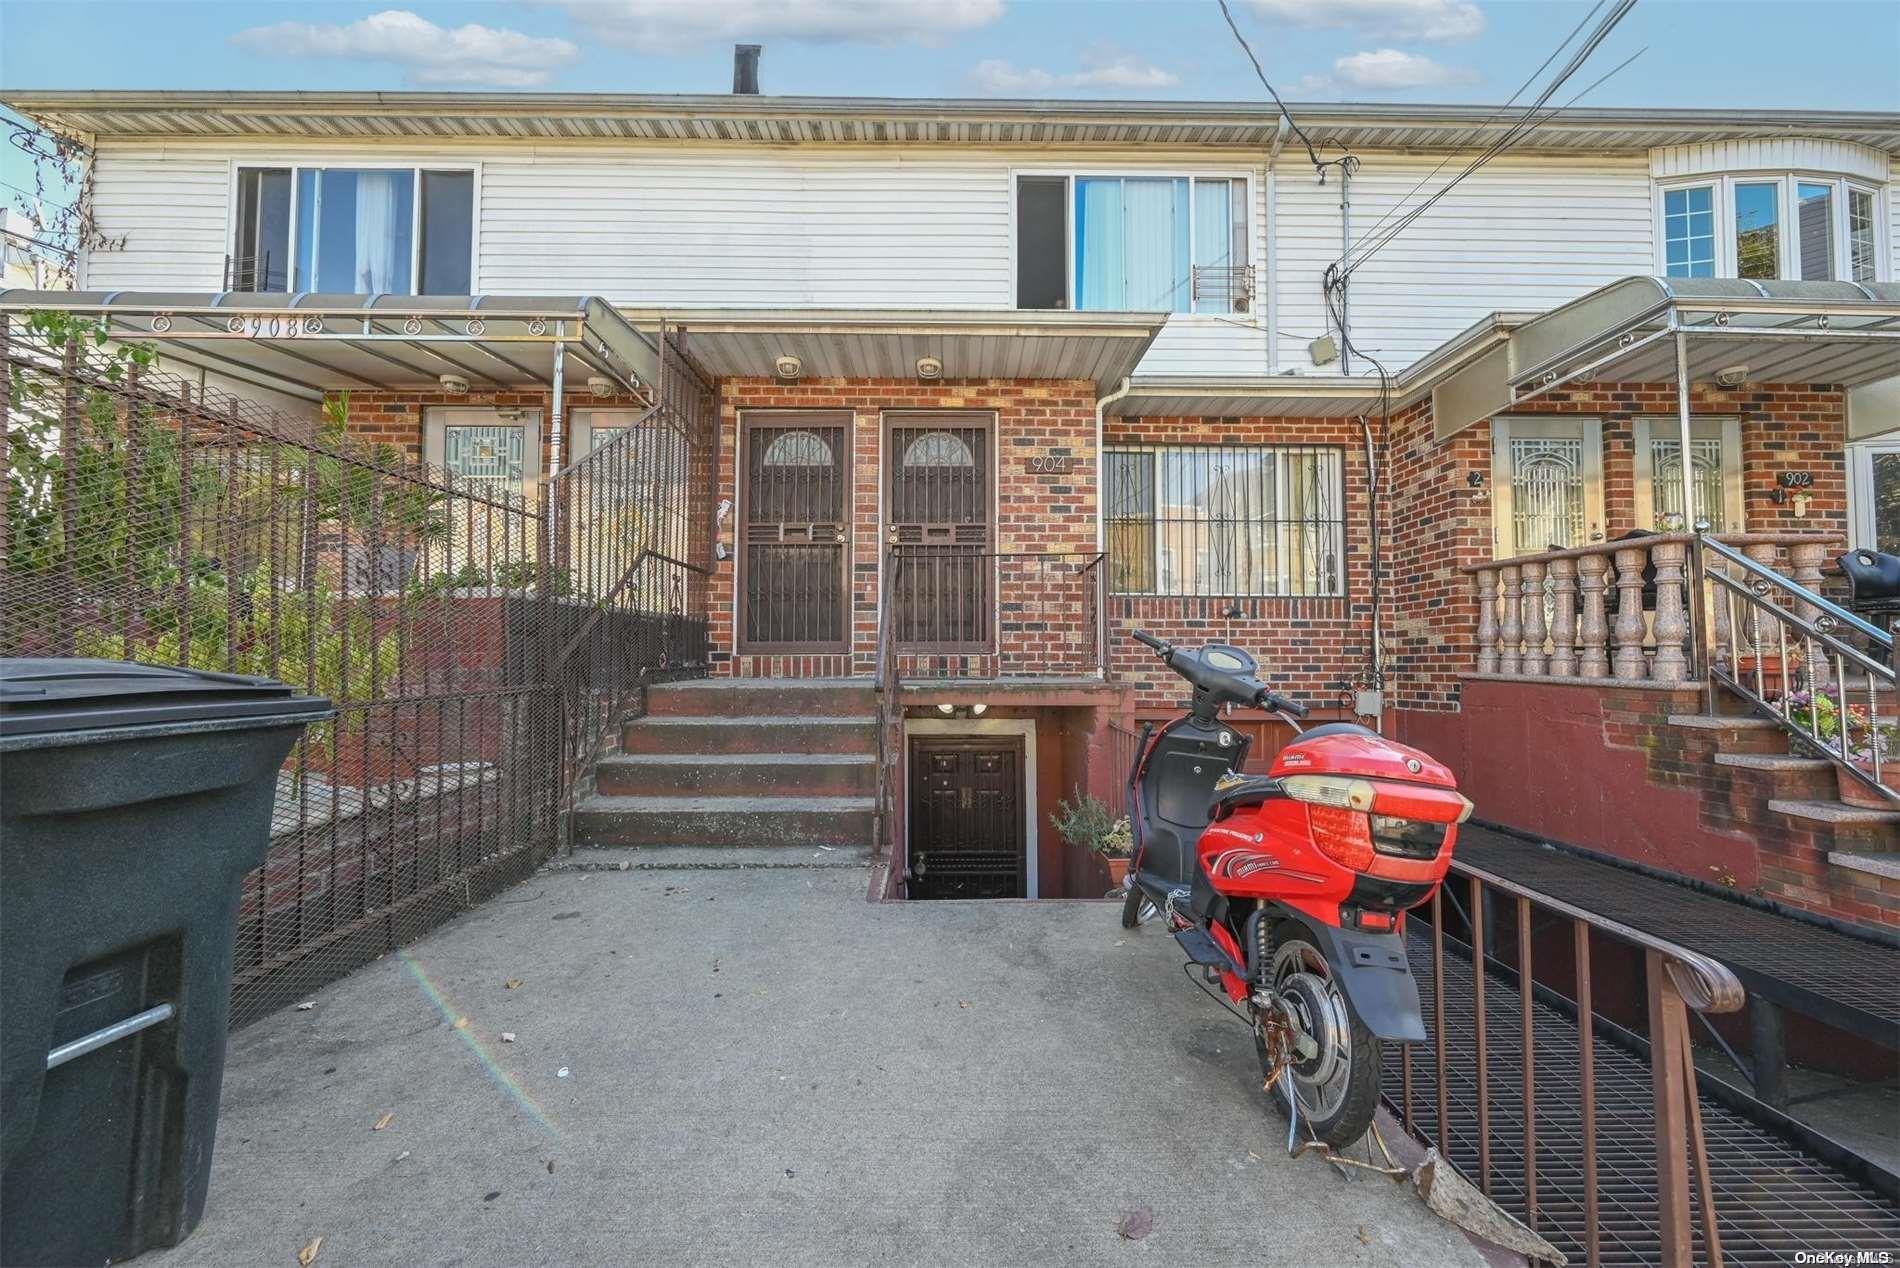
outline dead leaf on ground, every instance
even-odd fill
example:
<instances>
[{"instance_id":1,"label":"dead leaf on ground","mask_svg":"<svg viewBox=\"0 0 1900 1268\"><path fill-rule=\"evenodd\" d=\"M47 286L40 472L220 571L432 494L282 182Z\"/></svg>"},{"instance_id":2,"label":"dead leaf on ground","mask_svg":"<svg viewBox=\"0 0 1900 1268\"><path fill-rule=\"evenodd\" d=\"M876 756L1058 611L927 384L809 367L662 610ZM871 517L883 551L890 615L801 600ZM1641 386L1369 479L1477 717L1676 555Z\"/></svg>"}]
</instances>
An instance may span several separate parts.
<instances>
[{"instance_id":1,"label":"dead leaf on ground","mask_svg":"<svg viewBox=\"0 0 1900 1268\"><path fill-rule=\"evenodd\" d=\"M469 1025L469 1019L465 1016L457 1019L454 1024L454 1028L458 1030L466 1030Z\"/></svg>"},{"instance_id":2,"label":"dead leaf on ground","mask_svg":"<svg viewBox=\"0 0 1900 1268\"><path fill-rule=\"evenodd\" d=\"M510 979L504 983L504 989L513 990L518 988L524 984L521 979Z\"/></svg>"},{"instance_id":3,"label":"dead leaf on ground","mask_svg":"<svg viewBox=\"0 0 1900 1268\"><path fill-rule=\"evenodd\" d=\"M1117 1224L1117 1233L1123 1240L1139 1240L1146 1237L1153 1229L1154 1218L1152 1210L1146 1207L1139 1207L1123 1213Z\"/></svg>"},{"instance_id":4,"label":"dead leaf on ground","mask_svg":"<svg viewBox=\"0 0 1900 1268\"><path fill-rule=\"evenodd\" d=\"M393 1112L384 1112L374 1123L372 1130L380 1132L390 1125L394 1116Z\"/></svg>"},{"instance_id":5,"label":"dead leaf on ground","mask_svg":"<svg viewBox=\"0 0 1900 1268\"><path fill-rule=\"evenodd\" d=\"M316 1259L324 1239L321 1235L313 1239L298 1252L297 1259L300 1268L308 1268Z\"/></svg>"}]
</instances>

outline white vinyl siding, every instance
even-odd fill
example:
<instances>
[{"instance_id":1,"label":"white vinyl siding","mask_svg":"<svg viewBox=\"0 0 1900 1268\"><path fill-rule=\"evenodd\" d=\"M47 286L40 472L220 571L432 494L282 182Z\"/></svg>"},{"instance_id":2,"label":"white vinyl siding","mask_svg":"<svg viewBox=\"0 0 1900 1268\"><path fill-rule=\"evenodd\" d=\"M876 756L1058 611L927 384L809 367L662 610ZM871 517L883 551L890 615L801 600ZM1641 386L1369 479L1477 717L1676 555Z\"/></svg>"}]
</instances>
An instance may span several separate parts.
<instances>
[{"instance_id":1,"label":"white vinyl siding","mask_svg":"<svg viewBox=\"0 0 1900 1268\"><path fill-rule=\"evenodd\" d=\"M230 250L229 209L232 192L231 166L224 157L195 153L172 154L158 147L123 150L107 147L93 158L94 210L101 234L109 240L123 239L123 246L90 252L86 257L83 281L87 288L106 291L118 289L210 291L222 286L226 253Z\"/></svg>"},{"instance_id":2,"label":"white vinyl siding","mask_svg":"<svg viewBox=\"0 0 1900 1268\"><path fill-rule=\"evenodd\" d=\"M1011 191L1006 163L938 163L880 158L815 160L752 153L685 157L503 156L484 164L480 275L485 289L498 293L597 294L616 302L652 306L1007 308L1013 306L1009 233Z\"/></svg>"},{"instance_id":3,"label":"white vinyl siding","mask_svg":"<svg viewBox=\"0 0 1900 1268\"><path fill-rule=\"evenodd\" d=\"M1500 159L1470 175L1352 277L1349 320L1354 343L1396 372L1490 313L1545 311L1620 277L1656 272L1655 221L1648 159L1628 158ZM1308 168L1282 155L1276 170L1277 238L1274 289L1268 305L1278 323L1277 343L1282 368L1312 368L1305 344L1330 330L1321 285L1322 272L1341 255L1339 186L1336 172L1320 187ZM1351 183L1351 221L1356 237L1367 235L1396 202L1412 205L1462 169L1466 160L1455 157L1434 177L1438 157L1369 154ZM1350 369L1357 373L1371 370L1356 357ZM1338 373L1337 360L1320 372Z\"/></svg>"},{"instance_id":4,"label":"white vinyl siding","mask_svg":"<svg viewBox=\"0 0 1900 1268\"><path fill-rule=\"evenodd\" d=\"M1761 170L1797 170L1836 173L1880 184L1890 179L1890 161L1885 153L1852 142L1790 138L1765 138L1660 148L1651 152L1651 173L1657 180L1674 180L1702 175Z\"/></svg>"}]
</instances>

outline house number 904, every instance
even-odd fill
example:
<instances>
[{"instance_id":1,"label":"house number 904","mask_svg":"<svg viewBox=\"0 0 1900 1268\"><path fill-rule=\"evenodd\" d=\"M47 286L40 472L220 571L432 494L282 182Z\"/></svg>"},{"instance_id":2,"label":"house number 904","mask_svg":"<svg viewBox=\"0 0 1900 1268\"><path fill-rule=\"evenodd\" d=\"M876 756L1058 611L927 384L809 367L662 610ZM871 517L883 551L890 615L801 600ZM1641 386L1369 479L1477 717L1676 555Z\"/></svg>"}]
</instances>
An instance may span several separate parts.
<instances>
[{"instance_id":1,"label":"house number 904","mask_svg":"<svg viewBox=\"0 0 1900 1268\"><path fill-rule=\"evenodd\" d=\"M1048 455L1029 458L1029 471L1033 474L1067 474L1073 470L1073 457L1065 455Z\"/></svg>"}]
</instances>

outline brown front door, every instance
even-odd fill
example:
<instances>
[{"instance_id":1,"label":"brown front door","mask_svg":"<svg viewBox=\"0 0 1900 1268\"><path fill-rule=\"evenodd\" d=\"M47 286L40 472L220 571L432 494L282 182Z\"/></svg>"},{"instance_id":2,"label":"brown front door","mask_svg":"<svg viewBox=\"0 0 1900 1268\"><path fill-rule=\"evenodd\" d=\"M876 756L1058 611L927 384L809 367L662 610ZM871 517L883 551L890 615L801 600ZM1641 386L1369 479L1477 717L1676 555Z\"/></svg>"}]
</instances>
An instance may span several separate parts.
<instances>
[{"instance_id":1,"label":"brown front door","mask_svg":"<svg viewBox=\"0 0 1900 1268\"><path fill-rule=\"evenodd\" d=\"M991 483L993 417L984 414L940 413L887 416L887 541L895 548L893 592L898 643L912 650L951 653L982 652L991 645L994 561L990 554L993 497Z\"/></svg>"},{"instance_id":2,"label":"brown front door","mask_svg":"<svg viewBox=\"0 0 1900 1268\"><path fill-rule=\"evenodd\" d=\"M1021 741L912 739L910 752L909 895L914 899L1022 897L1026 896L1023 806L1023 749Z\"/></svg>"},{"instance_id":3,"label":"brown front door","mask_svg":"<svg viewBox=\"0 0 1900 1268\"><path fill-rule=\"evenodd\" d=\"M848 412L748 414L742 418L740 505L740 650L746 652L812 653L847 650L846 570L848 539L850 417Z\"/></svg>"}]
</instances>

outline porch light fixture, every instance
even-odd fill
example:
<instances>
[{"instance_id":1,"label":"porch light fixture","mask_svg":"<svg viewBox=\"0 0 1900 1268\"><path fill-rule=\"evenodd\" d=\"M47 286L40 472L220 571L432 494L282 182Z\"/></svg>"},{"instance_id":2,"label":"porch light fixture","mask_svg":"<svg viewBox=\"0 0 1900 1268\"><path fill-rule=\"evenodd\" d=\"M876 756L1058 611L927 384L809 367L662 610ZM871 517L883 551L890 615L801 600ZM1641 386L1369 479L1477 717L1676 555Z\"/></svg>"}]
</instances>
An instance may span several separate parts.
<instances>
[{"instance_id":1,"label":"porch light fixture","mask_svg":"<svg viewBox=\"0 0 1900 1268\"><path fill-rule=\"evenodd\" d=\"M916 363L916 372L919 379L925 381L934 381L942 378L944 371L943 363L939 358L932 356L919 357Z\"/></svg>"},{"instance_id":2,"label":"porch light fixture","mask_svg":"<svg viewBox=\"0 0 1900 1268\"><path fill-rule=\"evenodd\" d=\"M792 355L782 355L776 358L774 365L776 377L783 379L798 379L802 373L802 362L799 357Z\"/></svg>"},{"instance_id":3,"label":"porch light fixture","mask_svg":"<svg viewBox=\"0 0 1900 1268\"><path fill-rule=\"evenodd\" d=\"M1739 386L1747 381L1749 366L1745 364L1738 364L1725 367L1717 371L1714 377L1717 384L1722 387L1731 389Z\"/></svg>"},{"instance_id":4,"label":"porch light fixture","mask_svg":"<svg viewBox=\"0 0 1900 1268\"><path fill-rule=\"evenodd\" d=\"M949 703L940 703L937 707L939 712L946 716L953 716L956 710L956 705Z\"/></svg>"},{"instance_id":5,"label":"porch light fixture","mask_svg":"<svg viewBox=\"0 0 1900 1268\"><path fill-rule=\"evenodd\" d=\"M612 380L604 376L590 376L587 380L587 387L591 395L597 399L609 398L614 394L615 386Z\"/></svg>"},{"instance_id":6,"label":"porch light fixture","mask_svg":"<svg viewBox=\"0 0 1900 1268\"><path fill-rule=\"evenodd\" d=\"M470 381L465 377L451 373L444 373L439 376L439 384L443 391L453 394L467 394L470 390Z\"/></svg>"},{"instance_id":7,"label":"porch light fixture","mask_svg":"<svg viewBox=\"0 0 1900 1268\"><path fill-rule=\"evenodd\" d=\"M979 702L970 706L970 712L972 716L979 717L983 715L987 710L987 704Z\"/></svg>"}]
</instances>

